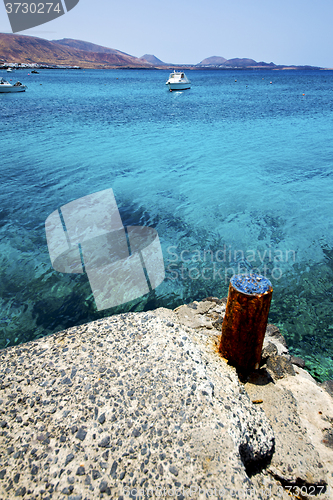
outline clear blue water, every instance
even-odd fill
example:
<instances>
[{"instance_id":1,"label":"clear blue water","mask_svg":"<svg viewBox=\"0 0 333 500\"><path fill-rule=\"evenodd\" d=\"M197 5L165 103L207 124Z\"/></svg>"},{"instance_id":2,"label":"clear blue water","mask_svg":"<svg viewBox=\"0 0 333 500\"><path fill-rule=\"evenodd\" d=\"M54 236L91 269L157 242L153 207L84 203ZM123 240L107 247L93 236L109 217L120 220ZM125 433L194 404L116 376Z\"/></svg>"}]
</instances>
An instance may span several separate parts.
<instances>
[{"instance_id":1,"label":"clear blue water","mask_svg":"<svg viewBox=\"0 0 333 500\"><path fill-rule=\"evenodd\" d=\"M269 320L280 326L294 354L302 356L312 374L320 380L333 378L333 321L332 308L333 286L333 71L188 71L192 83L192 90L170 93L164 84L168 76L168 71L100 70L41 70L39 75L28 75L28 70L21 70L10 76L28 85L27 93L0 96L1 135L0 246L0 349L121 311L151 309L159 306L172 307L208 296L227 296L229 278L235 272L254 269L266 275L274 289ZM115 310L97 311L86 276L60 274L52 269L47 249L44 224L49 214L67 202L112 187L125 225L147 225L157 229L162 246L167 278L154 292Z\"/></svg>"}]
</instances>

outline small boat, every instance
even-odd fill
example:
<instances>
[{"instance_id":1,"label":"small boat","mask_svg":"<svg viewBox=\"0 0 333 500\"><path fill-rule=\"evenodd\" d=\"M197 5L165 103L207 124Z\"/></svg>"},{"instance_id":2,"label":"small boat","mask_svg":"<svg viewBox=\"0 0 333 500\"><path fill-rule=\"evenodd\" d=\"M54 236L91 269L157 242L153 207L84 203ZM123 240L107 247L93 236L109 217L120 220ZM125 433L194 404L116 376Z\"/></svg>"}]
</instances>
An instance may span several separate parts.
<instances>
[{"instance_id":1,"label":"small boat","mask_svg":"<svg viewBox=\"0 0 333 500\"><path fill-rule=\"evenodd\" d=\"M190 86L190 81L186 76L184 72L179 72L175 71L169 75L169 78L165 85L168 85L170 91L190 89L191 85Z\"/></svg>"},{"instance_id":2,"label":"small boat","mask_svg":"<svg viewBox=\"0 0 333 500\"><path fill-rule=\"evenodd\" d=\"M39 74L39 72L35 70L32 70L31 73L34 74Z\"/></svg>"},{"instance_id":3,"label":"small boat","mask_svg":"<svg viewBox=\"0 0 333 500\"><path fill-rule=\"evenodd\" d=\"M7 72L11 72L14 70L10 67L8 67L7 70Z\"/></svg>"},{"instance_id":4,"label":"small boat","mask_svg":"<svg viewBox=\"0 0 333 500\"><path fill-rule=\"evenodd\" d=\"M0 93L6 93L21 92L25 91L27 87L20 82L19 81L17 82L13 85L7 81L5 81L2 77L0 80Z\"/></svg>"}]
</instances>

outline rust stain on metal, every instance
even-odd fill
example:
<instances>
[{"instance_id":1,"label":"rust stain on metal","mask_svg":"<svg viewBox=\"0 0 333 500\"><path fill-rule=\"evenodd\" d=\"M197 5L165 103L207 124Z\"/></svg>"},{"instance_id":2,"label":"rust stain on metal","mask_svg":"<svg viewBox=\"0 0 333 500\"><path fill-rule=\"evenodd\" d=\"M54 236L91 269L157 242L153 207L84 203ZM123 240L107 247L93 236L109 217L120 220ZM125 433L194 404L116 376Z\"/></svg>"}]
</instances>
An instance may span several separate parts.
<instances>
[{"instance_id":1,"label":"rust stain on metal","mask_svg":"<svg viewBox=\"0 0 333 500\"><path fill-rule=\"evenodd\" d=\"M219 351L222 356L241 373L248 373L260 365L262 347L268 320L268 316L272 295L273 289L269 281L267 286L268 290L263 293L245 293L234 287L231 280L229 287L228 300L225 315L222 326L222 333Z\"/></svg>"}]
</instances>

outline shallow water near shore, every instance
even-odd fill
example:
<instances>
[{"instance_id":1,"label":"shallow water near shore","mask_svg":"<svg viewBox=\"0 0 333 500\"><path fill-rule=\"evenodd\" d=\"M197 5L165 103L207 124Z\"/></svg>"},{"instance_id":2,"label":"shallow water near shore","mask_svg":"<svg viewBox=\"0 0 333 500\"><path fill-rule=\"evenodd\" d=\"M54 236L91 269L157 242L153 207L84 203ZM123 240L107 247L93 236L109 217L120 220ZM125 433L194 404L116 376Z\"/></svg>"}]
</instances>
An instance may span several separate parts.
<instances>
[{"instance_id":1,"label":"shallow water near shore","mask_svg":"<svg viewBox=\"0 0 333 500\"><path fill-rule=\"evenodd\" d=\"M274 291L269 320L279 326L286 337L291 352L305 359L307 369L319 380L333 378L332 302L333 292L333 140L333 71L187 71L192 83L191 91L169 93L165 85L169 71L141 70L41 70L37 76L20 69L11 78L28 85L27 93L0 96L1 133L0 249L0 348L20 343L117 312L147 310L162 306L169 308L209 296L227 296L230 275L240 272L258 271L270 278ZM106 188L113 189L124 225L148 225L158 230L167 274L164 282L146 296L114 309L97 311L86 275L62 274L52 269L46 242L44 222L53 211L71 201Z\"/></svg>"}]
</instances>

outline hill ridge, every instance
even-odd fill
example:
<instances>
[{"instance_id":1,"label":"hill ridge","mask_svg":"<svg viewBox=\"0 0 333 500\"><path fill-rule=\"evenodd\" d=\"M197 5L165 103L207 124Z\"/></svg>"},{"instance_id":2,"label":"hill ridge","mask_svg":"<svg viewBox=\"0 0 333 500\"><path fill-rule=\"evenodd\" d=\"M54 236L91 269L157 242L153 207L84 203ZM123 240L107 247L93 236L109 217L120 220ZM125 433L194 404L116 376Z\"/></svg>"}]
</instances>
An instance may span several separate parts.
<instances>
[{"instance_id":1,"label":"hill ridge","mask_svg":"<svg viewBox=\"0 0 333 500\"><path fill-rule=\"evenodd\" d=\"M162 61L155 56L151 54L146 54L142 56L141 55L140 60L145 61L156 66L167 66L168 64Z\"/></svg>"},{"instance_id":2,"label":"hill ridge","mask_svg":"<svg viewBox=\"0 0 333 500\"><path fill-rule=\"evenodd\" d=\"M114 49L110 49L106 52L99 51L95 52L91 50L83 50L77 47L81 44L82 47L90 42L83 42L74 40L76 47L70 46L67 38L67 43L61 43L32 36L0 33L0 63L33 63L49 65L60 65L79 66L85 68L115 68L120 67L137 68L151 67L151 65L142 61L135 57Z\"/></svg>"},{"instance_id":3,"label":"hill ridge","mask_svg":"<svg viewBox=\"0 0 333 500\"><path fill-rule=\"evenodd\" d=\"M140 58L128 54L124 52L85 41L68 38L52 41L34 36L0 33L0 64L4 65L16 63L27 64L36 64L48 66L62 66L103 69L132 68L174 68L203 69L207 68L214 69L319 69L322 68L308 65L302 66L296 66L277 65L272 62L268 63L262 61L258 62L253 59L245 58L233 58L228 60L220 56L211 56L196 64L180 64L165 63L152 54L146 54Z\"/></svg>"}]
</instances>

